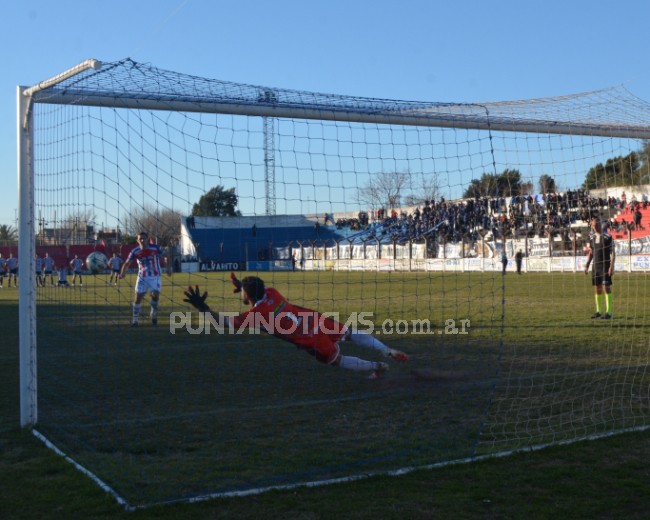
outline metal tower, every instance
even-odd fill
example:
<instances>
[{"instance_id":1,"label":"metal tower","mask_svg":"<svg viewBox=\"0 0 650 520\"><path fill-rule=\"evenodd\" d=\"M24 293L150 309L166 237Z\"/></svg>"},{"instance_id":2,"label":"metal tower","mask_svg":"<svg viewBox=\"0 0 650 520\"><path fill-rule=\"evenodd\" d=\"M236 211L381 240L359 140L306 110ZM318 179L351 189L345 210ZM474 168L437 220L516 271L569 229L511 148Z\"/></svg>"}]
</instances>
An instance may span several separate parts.
<instances>
[{"instance_id":1,"label":"metal tower","mask_svg":"<svg viewBox=\"0 0 650 520\"><path fill-rule=\"evenodd\" d=\"M264 157L266 209L266 215L272 216L276 214L275 174L275 118L266 116L261 119L263 120ZM273 104L277 103L277 94L271 90L265 90L260 95L258 99L259 103Z\"/></svg>"}]
</instances>

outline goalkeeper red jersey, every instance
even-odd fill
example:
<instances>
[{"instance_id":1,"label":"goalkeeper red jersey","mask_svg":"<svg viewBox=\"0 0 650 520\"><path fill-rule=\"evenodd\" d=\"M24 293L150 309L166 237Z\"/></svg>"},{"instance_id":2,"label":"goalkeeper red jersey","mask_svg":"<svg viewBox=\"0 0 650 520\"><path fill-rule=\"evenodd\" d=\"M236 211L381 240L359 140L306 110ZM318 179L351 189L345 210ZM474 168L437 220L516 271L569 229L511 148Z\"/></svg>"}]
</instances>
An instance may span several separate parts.
<instances>
[{"instance_id":1,"label":"goalkeeper red jersey","mask_svg":"<svg viewBox=\"0 0 650 520\"><path fill-rule=\"evenodd\" d=\"M262 299L256 302L252 308L232 319L232 323L237 331L240 327L259 328L304 350L315 357L320 362L328 364L333 362L339 354L338 342L342 339L347 330L346 326L329 317L324 316L318 312L292 304L274 288L266 288Z\"/></svg>"}]
</instances>

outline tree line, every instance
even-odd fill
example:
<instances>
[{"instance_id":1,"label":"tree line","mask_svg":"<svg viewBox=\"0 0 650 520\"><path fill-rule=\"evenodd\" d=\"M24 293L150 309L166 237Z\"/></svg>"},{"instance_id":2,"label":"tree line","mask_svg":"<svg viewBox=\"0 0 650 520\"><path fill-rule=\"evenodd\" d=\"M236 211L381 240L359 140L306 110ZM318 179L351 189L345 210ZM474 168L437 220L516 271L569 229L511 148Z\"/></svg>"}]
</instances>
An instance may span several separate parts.
<instances>
[{"instance_id":1,"label":"tree line","mask_svg":"<svg viewBox=\"0 0 650 520\"><path fill-rule=\"evenodd\" d=\"M618 156L608 159L605 164L599 163L589 169L581 188L586 190L650 184L650 142L645 141L640 151L633 151L624 156ZM533 185L523 182L519 171L515 169L506 169L501 174L485 173L478 179L472 180L463 195L464 198L487 197L503 197L533 193ZM539 193L543 194L557 192L558 187L552 176L548 174L542 174L539 179Z\"/></svg>"}]
</instances>

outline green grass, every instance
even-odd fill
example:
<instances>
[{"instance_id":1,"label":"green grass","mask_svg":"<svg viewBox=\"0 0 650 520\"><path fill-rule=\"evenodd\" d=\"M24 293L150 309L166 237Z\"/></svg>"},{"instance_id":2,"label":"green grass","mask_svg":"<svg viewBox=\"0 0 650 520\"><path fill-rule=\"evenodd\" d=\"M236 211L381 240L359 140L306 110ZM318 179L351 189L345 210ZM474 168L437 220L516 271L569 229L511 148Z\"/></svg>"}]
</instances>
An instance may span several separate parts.
<instances>
[{"instance_id":1,"label":"green grass","mask_svg":"<svg viewBox=\"0 0 650 520\"><path fill-rule=\"evenodd\" d=\"M616 320L596 323L587 318L593 311L592 289L584 276L570 274L506 276L504 318L502 323L502 279L488 274L278 273L264 275L295 302L325 310L374 312L377 324L385 318L430 318L437 329L432 337L386 336L385 341L412 354L410 366L394 366L388 379L370 383L357 374L321 366L292 346L264 336L170 335L167 327L128 329L130 288L117 289L87 278L84 290L41 289L39 299L39 430L135 504L169 500L213 492L321 479L441 461L594 434L648 423L648 320L645 307L646 276L619 274L616 279ZM397 478L380 477L353 483L138 511L132 516L254 518L382 518L563 516L581 517L645 515L632 497L649 493L644 459L650 450L647 433L641 432L496 460L419 472ZM2 517L115 517L121 510L109 497L17 425L16 290L0 292L3 316L7 317L6 349L2 359L2 471ZM207 285L214 307L237 310L240 306L219 274L175 280L175 288L167 285L161 313L187 309L180 301L183 285L189 282ZM468 335L437 334L448 318L471 320ZM429 377L414 377L410 370L416 367ZM585 499L572 502L570 490ZM370 353L343 347L367 358Z\"/></svg>"}]
</instances>

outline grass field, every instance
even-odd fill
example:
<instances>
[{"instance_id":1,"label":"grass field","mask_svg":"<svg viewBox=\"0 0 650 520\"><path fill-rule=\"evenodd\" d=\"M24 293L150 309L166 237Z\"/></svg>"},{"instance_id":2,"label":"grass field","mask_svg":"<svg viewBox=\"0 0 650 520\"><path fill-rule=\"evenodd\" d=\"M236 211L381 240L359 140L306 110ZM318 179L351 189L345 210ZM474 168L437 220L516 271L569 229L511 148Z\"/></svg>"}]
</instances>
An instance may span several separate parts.
<instances>
[{"instance_id":1,"label":"grass field","mask_svg":"<svg viewBox=\"0 0 650 520\"><path fill-rule=\"evenodd\" d=\"M427 318L434 326L433 335L385 335L386 342L412 354L408 366L393 366L388 378L371 382L356 374L323 366L288 344L266 336L191 335L180 330L173 336L162 318L159 327L128 328L130 287L108 287L101 277L87 278L83 289L39 288L39 431L135 505L220 492L311 481L433 463L641 426L648 423L648 352L647 281L644 275L617 274L614 321L593 322L593 291L585 275L563 274L496 275L491 274L279 273L265 275L294 302L347 315L355 311L373 311L373 320ZM578 457L576 473L584 472L585 505L571 517L611 516L625 504L626 517L644 514L633 500L634 490L648 492L648 474L641 454L650 452L647 433L643 432L498 460L420 472L394 479L385 477L309 490L302 489L186 506L168 506L162 511L196 517L361 518L424 518L447 511L463 516L516 517L535 510L543 517L563 510L570 464L556 461ZM35 513L23 517L45 517L59 508L61 518L86 510L82 516L109 517L120 509L105 494L17 427L16 290L4 289L0 295L9 330L2 366L7 392L3 392L3 478L5 517L21 517L21 508ZM207 287L214 307L240 310L222 274L167 280L161 315L189 309L181 302L182 287L191 281ZM610 488L593 498L593 489L619 471L627 491ZM468 334L446 334L445 321L470 319ZM20 482L34 481L44 496L35 502L23 493ZM525 495L546 486L552 489L561 481L566 488L532 501ZM530 465L550 467L547 476L530 474ZM344 346L346 352L369 358L373 353ZM68 486L80 491L67 501ZM510 504L501 493L521 497ZM158 507L134 514L145 517Z\"/></svg>"}]
</instances>

